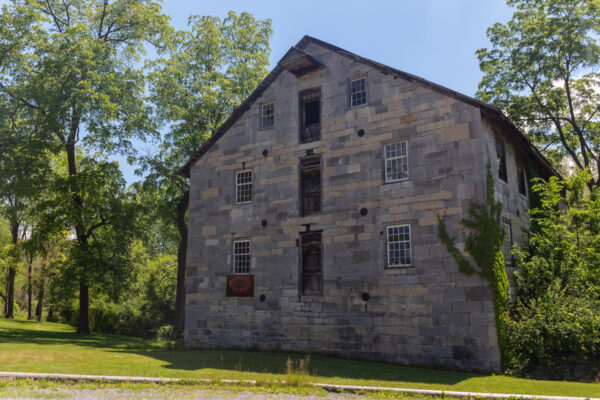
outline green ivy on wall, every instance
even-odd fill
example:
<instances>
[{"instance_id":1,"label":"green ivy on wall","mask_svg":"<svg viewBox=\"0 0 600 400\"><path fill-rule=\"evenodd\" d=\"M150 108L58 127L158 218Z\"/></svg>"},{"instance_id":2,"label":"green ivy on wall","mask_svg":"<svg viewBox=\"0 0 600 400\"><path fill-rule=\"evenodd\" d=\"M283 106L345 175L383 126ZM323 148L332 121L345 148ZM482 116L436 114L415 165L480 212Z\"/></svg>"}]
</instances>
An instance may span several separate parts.
<instances>
[{"instance_id":1,"label":"green ivy on wall","mask_svg":"<svg viewBox=\"0 0 600 400\"><path fill-rule=\"evenodd\" d=\"M502 204L494 199L494 182L490 163L488 161L486 179L486 204L470 203L468 211L468 217L461 220L461 225L467 229L465 240L465 249L476 263L476 267L472 265L459 249L454 245L454 239L449 236L444 220L438 216L438 225L439 237L452 257L456 260L460 272L469 275L476 273L488 281L493 293L498 344L503 358L506 352L506 328L508 315L507 307L509 302L508 291L508 280L504 265L504 259L501 249L505 236L501 221Z\"/></svg>"}]
</instances>

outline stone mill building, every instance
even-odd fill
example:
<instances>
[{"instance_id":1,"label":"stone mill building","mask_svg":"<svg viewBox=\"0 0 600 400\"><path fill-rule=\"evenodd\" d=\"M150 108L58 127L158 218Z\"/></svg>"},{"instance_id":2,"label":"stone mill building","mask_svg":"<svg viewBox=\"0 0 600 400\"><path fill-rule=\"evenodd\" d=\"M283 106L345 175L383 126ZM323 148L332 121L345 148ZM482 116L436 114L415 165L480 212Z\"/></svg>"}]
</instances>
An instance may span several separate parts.
<instances>
[{"instance_id":1,"label":"stone mill building","mask_svg":"<svg viewBox=\"0 0 600 400\"><path fill-rule=\"evenodd\" d=\"M307 35L288 51L259 86L183 167L181 173L191 178L186 289L185 342L187 347L302 351L407 364L487 371L501 368L491 292L483 278L463 275L439 239L437 215L443 216L451 234L460 246L464 233L459 223L471 202L485 202L486 164L492 163L497 198L502 201L507 255L511 244L526 245L528 232L528 177L534 175L545 177L555 173L549 163L497 108L428 81L359 56Z\"/></svg>"}]
</instances>

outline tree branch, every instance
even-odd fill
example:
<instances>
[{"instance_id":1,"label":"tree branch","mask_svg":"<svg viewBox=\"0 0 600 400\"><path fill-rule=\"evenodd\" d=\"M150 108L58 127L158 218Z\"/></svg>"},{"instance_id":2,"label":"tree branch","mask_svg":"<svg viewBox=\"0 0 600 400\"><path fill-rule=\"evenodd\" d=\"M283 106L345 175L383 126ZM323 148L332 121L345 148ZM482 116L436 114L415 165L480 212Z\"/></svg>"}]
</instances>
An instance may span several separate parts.
<instances>
[{"instance_id":1,"label":"tree branch","mask_svg":"<svg viewBox=\"0 0 600 400\"><path fill-rule=\"evenodd\" d=\"M48 8L48 10L43 10L42 8L42 11L51 16L53 20L55 25L60 33L63 33L63 28L60 23L57 16L56 16L54 11L48 0L44 0Z\"/></svg>"},{"instance_id":2,"label":"tree branch","mask_svg":"<svg viewBox=\"0 0 600 400\"><path fill-rule=\"evenodd\" d=\"M185 180L179 176L174 174L167 170L167 168L158 161L154 159L149 158L148 161L162 176L172 180L183 190L188 186Z\"/></svg>"},{"instance_id":3,"label":"tree branch","mask_svg":"<svg viewBox=\"0 0 600 400\"><path fill-rule=\"evenodd\" d=\"M580 148L584 163L585 167L589 167L589 160L588 155L586 149L587 144L579 127L576 121L572 99L569 82L570 77L567 75L564 80L569 109L571 120L570 122L579 139ZM567 71L569 64L567 60Z\"/></svg>"}]
</instances>

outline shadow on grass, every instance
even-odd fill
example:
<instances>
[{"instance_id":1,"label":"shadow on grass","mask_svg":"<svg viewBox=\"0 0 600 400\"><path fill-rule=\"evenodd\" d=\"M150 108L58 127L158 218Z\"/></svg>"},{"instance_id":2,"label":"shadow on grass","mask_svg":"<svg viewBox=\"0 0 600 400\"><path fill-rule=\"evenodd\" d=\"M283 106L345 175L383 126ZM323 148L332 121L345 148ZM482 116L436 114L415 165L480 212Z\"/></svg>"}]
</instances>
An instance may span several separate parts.
<instances>
[{"instance_id":1,"label":"shadow on grass","mask_svg":"<svg viewBox=\"0 0 600 400\"><path fill-rule=\"evenodd\" d=\"M88 335L82 335L76 334L74 327L72 331L52 330L44 330L44 325L40 325L33 321L11 320L10 322L6 321L4 324L0 324L0 343L52 345L74 345L79 346L94 347L99 349L114 350L128 349L133 350L143 350L153 345L155 349L161 348L158 345L144 339L119 335L95 333ZM10 327L5 326L9 322Z\"/></svg>"},{"instance_id":2,"label":"shadow on grass","mask_svg":"<svg viewBox=\"0 0 600 400\"><path fill-rule=\"evenodd\" d=\"M311 377L354 379L359 380L398 381L433 384L453 385L470 378L483 375L453 371L412 367L394 364L352 360L331 356L311 354L309 368ZM308 354L296 353L248 351L234 350L174 350L172 351L151 351L137 353L155 358L168 363L165 368L180 370L195 370L207 368L236 371L281 374L285 374L287 359L292 359L297 364L298 360L305 358Z\"/></svg>"},{"instance_id":3,"label":"shadow on grass","mask_svg":"<svg viewBox=\"0 0 600 400\"><path fill-rule=\"evenodd\" d=\"M288 358L297 361L307 354L276 352L267 352L228 350L166 350L155 342L128 336L105 334L80 335L64 330L50 330L29 321L11 321L9 326L0 323L0 343L29 344L43 345L49 347L66 345L95 348L99 351L127 353L150 357L168 363L163 367L172 370L193 371L205 369L213 369L259 373L284 374ZM310 358L310 374L315 377L386 381L400 381L417 383L451 385L479 375L461 372L419 368L388 364L353 360L313 354Z\"/></svg>"}]
</instances>

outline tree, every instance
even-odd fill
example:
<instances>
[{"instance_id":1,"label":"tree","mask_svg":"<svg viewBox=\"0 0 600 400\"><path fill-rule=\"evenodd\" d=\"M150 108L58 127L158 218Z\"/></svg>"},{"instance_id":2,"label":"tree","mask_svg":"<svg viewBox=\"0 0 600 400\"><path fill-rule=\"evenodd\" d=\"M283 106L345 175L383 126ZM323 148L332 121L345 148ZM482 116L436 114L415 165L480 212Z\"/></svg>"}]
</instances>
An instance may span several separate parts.
<instances>
[{"instance_id":1,"label":"tree","mask_svg":"<svg viewBox=\"0 0 600 400\"><path fill-rule=\"evenodd\" d=\"M507 0L507 4L517 8L508 24L497 23L488 29L488 36L493 46L491 49L483 48L477 51L480 67L484 74L479 86L478 97L503 109L514 122L557 163L565 157L579 170L588 169L593 172L588 186L600 183L600 76L597 71L600 64L600 45L598 37L600 30L600 4L594 0Z\"/></svg>"},{"instance_id":2,"label":"tree","mask_svg":"<svg viewBox=\"0 0 600 400\"><path fill-rule=\"evenodd\" d=\"M180 337L183 332L184 316L185 272L187 245L187 214L189 203L189 181L176 173L233 110L247 97L267 73L268 58L270 51L269 42L272 32L270 20L256 20L251 14L244 12L238 15L231 11L227 18L191 16L189 22L192 31L179 31L175 36L174 45L170 52L152 63L153 71L151 75L151 97L154 104L158 123L169 127L159 146L159 152L140 158L140 163L145 171L150 171L144 184L156 189L166 201L158 210L162 219L176 221L179 236L177 285L174 328L175 334Z\"/></svg>"},{"instance_id":3,"label":"tree","mask_svg":"<svg viewBox=\"0 0 600 400\"><path fill-rule=\"evenodd\" d=\"M35 129L27 109L22 108L7 96L0 95L0 112L4 117L0 122L0 213L8 222L11 234L12 250L11 258L13 261L13 265L8 266L5 318L14 318L14 311L15 281L19 259L18 250L19 234L26 231L25 221L31 209L32 199L40 188L44 179L44 171L48 165L48 158L44 148L45 143L34 135Z\"/></svg>"},{"instance_id":4,"label":"tree","mask_svg":"<svg viewBox=\"0 0 600 400\"><path fill-rule=\"evenodd\" d=\"M159 4L150 0L15 0L3 7L0 22L0 92L31 112L37 129L36 135L53 140L66 160L68 178L58 188L70 201L63 227L73 228L77 242L76 250L77 258L83 264L78 268L79 300L79 317L77 333L89 333L89 284L92 277L90 253L94 251L93 235L97 229L118 222L117 216L100 213L104 208L90 209L85 193L90 189L90 183L79 177L78 146L101 149L106 152L131 153L130 140L134 137L142 137L156 130L147 116L151 114L145 102L145 76L139 65L140 57L145 53L145 44L162 45L169 38L168 16L161 14Z\"/></svg>"},{"instance_id":5,"label":"tree","mask_svg":"<svg viewBox=\"0 0 600 400\"><path fill-rule=\"evenodd\" d=\"M73 176L57 174L52 177L49 195L40 203L38 212L41 216L37 226L37 236L35 240L39 243L47 243L55 238L63 236L65 228L70 227L73 220L79 218L83 221L93 221L81 227L75 238L85 238L83 244L77 240L76 245L68 246L67 258L60 271L62 284L71 286L84 281L86 286L85 292L80 291L79 323L83 320L87 325L89 318L89 307L82 307L82 303L89 304L89 287L95 288L117 300L122 292L122 288L130 277L132 261L130 256L132 243L139 234L137 221L138 207L132 195L126 189L124 180L116 162L98 161L91 157L79 156L78 174ZM76 194L84 207L78 207L71 197L63 195L73 188L77 188Z\"/></svg>"},{"instance_id":6,"label":"tree","mask_svg":"<svg viewBox=\"0 0 600 400\"><path fill-rule=\"evenodd\" d=\"M530 211L532 219L540 229L531 233L529 249L513 251L519 268L515 275L517 286L517 299L508 328L508 367L512 372L537 377L557 379L596 379L600 370L600 261L600 188L594 188L591 194L586 184L591 179L590 172L583 171L563 181L553 177L546 181L538 181L531 190L540 198L539 206Z\"/></svg>"}]
</instances>

